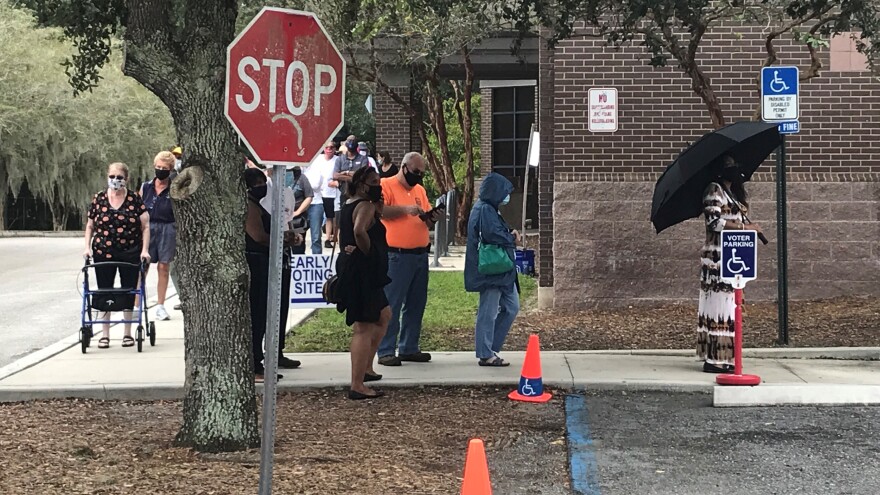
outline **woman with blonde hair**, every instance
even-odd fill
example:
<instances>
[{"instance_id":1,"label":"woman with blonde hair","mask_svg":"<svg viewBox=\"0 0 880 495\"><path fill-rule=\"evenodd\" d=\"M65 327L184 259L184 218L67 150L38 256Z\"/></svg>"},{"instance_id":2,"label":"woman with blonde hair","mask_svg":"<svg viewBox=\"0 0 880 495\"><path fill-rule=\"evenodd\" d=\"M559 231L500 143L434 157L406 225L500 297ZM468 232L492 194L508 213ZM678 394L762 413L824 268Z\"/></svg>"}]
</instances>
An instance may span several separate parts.
<instances>
[{"instance_id":1,"label":"woman with blonde hair","mask_svg":"<svg viewBox=\"0 0 880 495\"><path fill-rule=\"evenodd\" d=\"M164 306L169 279L170 265L174 257L176 249L176 225L170 193L171 176L175 167L176 157L171 151L161 151L154 159L155 178L142 184L139 194L150 215L150 238L149 251L152 263L157 264L158 274L156 320L169 320L170 316Z\"/></svg>"}]
</instances>

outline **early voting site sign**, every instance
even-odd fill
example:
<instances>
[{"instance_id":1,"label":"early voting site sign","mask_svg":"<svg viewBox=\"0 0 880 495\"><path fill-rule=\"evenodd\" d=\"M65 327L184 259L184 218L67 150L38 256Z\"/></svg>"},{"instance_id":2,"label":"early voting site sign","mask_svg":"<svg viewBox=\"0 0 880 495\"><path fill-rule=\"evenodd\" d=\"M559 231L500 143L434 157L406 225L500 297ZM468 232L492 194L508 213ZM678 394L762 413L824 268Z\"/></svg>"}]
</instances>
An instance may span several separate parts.
<instances>
[{"instance_id":1,"label":"early voting site sign","mask_svg":"<svg viewBox=\"0 0 880 495\"><path fill-rule=\"evenodd\" d=\"M325 301L322 294L324 283L335 274L335 260L337 256L321 255L293 255L291 260L290 308L318 308L335 307Z\"/></svg>"},{"instance_id":2,"label":"early voting site sign","mask_svg":"<svg viewBox=\"0 0 880 495\"><path fill-rule=\"evenodd\" d=\"M757 232L752 230L726 230L721 233L721 279L730 284L735 288L740 289L744 288L746 282L756 279L757 273Z\"/></svg>"}]
</instances>

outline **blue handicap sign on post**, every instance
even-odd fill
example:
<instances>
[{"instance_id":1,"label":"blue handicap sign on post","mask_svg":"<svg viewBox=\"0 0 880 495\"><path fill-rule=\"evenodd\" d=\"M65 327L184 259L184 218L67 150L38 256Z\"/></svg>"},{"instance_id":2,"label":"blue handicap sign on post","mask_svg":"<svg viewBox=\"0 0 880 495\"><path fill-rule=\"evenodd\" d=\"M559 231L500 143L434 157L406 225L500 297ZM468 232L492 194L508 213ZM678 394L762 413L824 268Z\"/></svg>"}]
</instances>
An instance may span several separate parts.
<instances>
[{"instance_id":1,"label":"blue handicap sign on post","mask_svg":"<svg viewBox=\"0 0 880 495\"><path fill-rule=\"evenodd\" d=\"M746 282L756 279L757 275L757 232L752 230L726 230L721 232L721 277L723 281L731 284L736 288L743 288Z\"/></svg>"},{"instance_id":2,"label":"blue handicap sign on post","mask_svg":"<svg viewBox=\"0 0 880 495\"><path fill-rule=\"evenodd\" d=\"M762 120L769 122L786 122L799 121L799 71L797 67L770 66L762 68L761 75L761 90ZM793 127L789 127L789 133L797 132L799 125L796 131Z\"/></svg>"}]
</instances>

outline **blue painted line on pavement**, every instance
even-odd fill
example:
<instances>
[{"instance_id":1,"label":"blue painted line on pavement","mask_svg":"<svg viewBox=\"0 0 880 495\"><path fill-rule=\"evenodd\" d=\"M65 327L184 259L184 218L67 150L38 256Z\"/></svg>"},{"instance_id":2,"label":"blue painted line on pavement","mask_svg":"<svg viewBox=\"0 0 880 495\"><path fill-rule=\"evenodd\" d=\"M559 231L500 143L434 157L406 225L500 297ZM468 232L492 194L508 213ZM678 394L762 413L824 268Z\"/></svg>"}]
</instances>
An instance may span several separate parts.
<instances>
[{"instance_id":1,"label":"blue painted line on pavement","mask_svg":"<svg viewBox=\"0 0 880 495\"><path fill-rule=\"evenodd\" d=\"M600 490L597 461L595 456L594 447L590 431L588 414L585 397L581 395L567 395L565 400L566 426L568 440L569 464L573 491L577 494L584 495L600 495Z\"/></svg>"}]
</instances>

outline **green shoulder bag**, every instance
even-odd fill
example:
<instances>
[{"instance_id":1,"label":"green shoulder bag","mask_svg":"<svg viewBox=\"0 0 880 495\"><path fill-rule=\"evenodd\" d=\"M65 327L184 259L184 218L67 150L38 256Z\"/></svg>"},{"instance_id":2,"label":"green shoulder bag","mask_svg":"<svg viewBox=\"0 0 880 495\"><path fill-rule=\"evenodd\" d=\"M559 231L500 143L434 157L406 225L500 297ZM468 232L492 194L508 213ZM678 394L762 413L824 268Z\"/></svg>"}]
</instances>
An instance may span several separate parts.
<instances>
[{"instance_id":1,"label":"green shoulder bag","mask_svg":"<svg viewBox=\"0 0 880 495\"><path fill-rule=\"evenodd\" d=\"M506 273L514 269L514 262L508 254L506 249L502 246L484 243L482 237L481 221L480 220L478 252L478 273L485 275L494 275Z\"/></svg>"}]
</instances>

